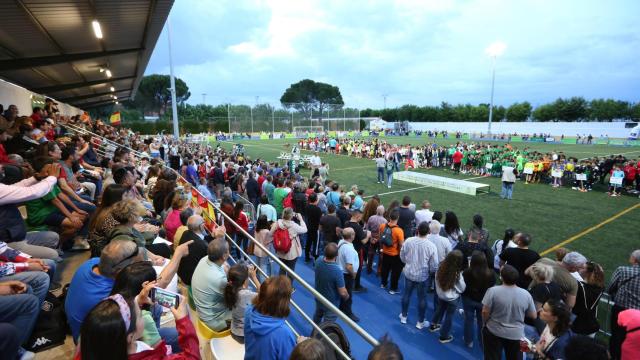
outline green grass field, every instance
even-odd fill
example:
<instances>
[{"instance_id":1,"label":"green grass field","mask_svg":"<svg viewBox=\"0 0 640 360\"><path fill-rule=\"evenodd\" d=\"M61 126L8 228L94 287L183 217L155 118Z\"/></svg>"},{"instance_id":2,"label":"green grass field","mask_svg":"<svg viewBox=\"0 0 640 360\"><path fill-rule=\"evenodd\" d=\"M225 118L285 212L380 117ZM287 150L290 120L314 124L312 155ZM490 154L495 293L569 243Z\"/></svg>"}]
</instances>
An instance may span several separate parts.
<instances>
[{"instance_id":1,"label":"green grass field","mask_svg":"<svg viewBox=\"0 0 640 360\"><path fill-rule=\"evenodd\" d=\"M501 238L505 229L510 227L517 231L530 233L533 238L532 248L540 252L576 235L580 235L565 247L581 252L591 260L602 264L608 276L619 264L626 264L630 251L640 247L640 235L638 228L640 217L640 201L637 196L624 196L612 198L606 195L604 188L599 185L591 192L583 193L564 187L555 189L548 185L515 183L513 201L502 200L499 196L501 181L494 177L473 179L491 186L491 193L487 195L471 196L438 189L426 188L404 191L420 186L395 180L392 189L376 183L376 169L373 161L337 155L321 154L321 158L330 165L330 178L349 188L353 183L365 190L365 196L380 194L384 206L408 194L414 203L419 204L426 198L432 203L432 210L446 211L451 210L457 214L463 231L469 228L474 214L482 214L493 239ZM621 153L632 159L640 156L640 149L600 145L577 145L534 143L522 143L517 145L542 152L561 151L568 155L583 158ZM254 140L236 141L232 143L244 143L248 157L274 161L284 151L290 151L283 146L286 142L295 143L295 139L283 140ZM398 144L426 144L427 138L405 137L386 137L387 142ZM451 172L440 169L417 169L421 172L460 179L477 177L472 175L455 175ZM588 232L589 229L630 208L631 210L601 226ZM438 139L437 144L452 144L455 140ZM228 142L221 145L230 149L232 142ZM306 169L302 175L309 175Z\"/></svg>"}]
</instances>

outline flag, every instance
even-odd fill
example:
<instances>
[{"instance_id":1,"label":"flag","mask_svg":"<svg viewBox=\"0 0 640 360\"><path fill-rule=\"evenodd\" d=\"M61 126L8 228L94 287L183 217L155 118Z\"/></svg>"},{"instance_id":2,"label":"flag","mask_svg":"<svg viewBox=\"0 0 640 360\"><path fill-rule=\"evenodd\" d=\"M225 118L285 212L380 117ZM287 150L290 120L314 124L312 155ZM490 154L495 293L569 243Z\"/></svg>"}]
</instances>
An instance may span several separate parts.
<instances>
[{"instance_id":1,"label":"flag","mask_svg":"<svg viewBox=\"0 0 640 360\"><path fill-rule=\"evenodd\" d=\"M112 126L116 126L120 125L121 121L120 112L115 112L111 115L110 119L110 123Z\"/></svg>"}]
</instances>

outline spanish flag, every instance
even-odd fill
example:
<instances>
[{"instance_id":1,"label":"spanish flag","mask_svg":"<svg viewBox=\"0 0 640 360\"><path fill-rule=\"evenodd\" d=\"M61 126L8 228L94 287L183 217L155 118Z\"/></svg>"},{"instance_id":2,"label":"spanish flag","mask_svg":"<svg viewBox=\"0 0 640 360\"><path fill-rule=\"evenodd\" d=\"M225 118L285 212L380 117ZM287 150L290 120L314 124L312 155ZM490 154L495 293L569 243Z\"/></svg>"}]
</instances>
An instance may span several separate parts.
<instances>
[{"instance_id":1,"label":"spanish flag","mask_svg":"<svg viewBox=\"0 0 640 360\"><path fill-rule=\"evenodd\" d=\"M111 115L110 120L110 124L113 126L119 126L121 122L120 112L115 112Z\"/></svg>"}]
</instances>

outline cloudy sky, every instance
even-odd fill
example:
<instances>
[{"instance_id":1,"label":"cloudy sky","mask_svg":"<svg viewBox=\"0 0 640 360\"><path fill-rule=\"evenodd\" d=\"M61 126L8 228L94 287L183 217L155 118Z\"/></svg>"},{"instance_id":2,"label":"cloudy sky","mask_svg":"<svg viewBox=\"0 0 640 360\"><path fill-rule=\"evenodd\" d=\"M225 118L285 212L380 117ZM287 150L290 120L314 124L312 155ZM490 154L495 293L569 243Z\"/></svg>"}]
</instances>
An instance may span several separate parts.
<instances>
[{"instance_id":1,"label":"cloudy sky","mask_svg":"<svg viewBox=\"0 0 640 360\"><path fill-rule=\"evenodd\" d=\"M505 105L528 99L534 106L560 97L583 96L588 99L605 97L640 102L640 1L562 0L470 0L466 1L430 0L369 1L349 0L272 0L177 0L171 12L174 68L175 74L187 82L192 94L188 102L194 104L202 103L202 93L206 93L206 102L211 105L225 102L253 104L257 101L276 103L288 85L307 78L339 86L347 107L383 108L383 95L387 93L387 107L393 107L405 104L436 105L443 101L454 103L487 103L490 96L492 59L485 54L486 47L497 40L508 46L496 64L495 103ZM147 69L147 73L169 73L167 35L165 27Z\"/></svg>"}]
</instances>

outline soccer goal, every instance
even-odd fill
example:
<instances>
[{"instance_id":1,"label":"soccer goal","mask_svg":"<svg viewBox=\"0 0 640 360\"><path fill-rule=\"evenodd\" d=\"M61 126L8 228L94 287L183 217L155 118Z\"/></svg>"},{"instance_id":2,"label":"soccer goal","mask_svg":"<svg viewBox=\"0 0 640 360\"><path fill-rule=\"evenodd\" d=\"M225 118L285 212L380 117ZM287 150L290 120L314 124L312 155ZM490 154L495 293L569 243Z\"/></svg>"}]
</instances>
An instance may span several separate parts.
<instances>
[{"instance_id":1,"label":"soccer goal","mask_svg":"<svg viewBox=\"0 0 640 360\"><path fill-rule=\"evenodd\" d=\"M308 134L309 133L316 133L316 134L324 132L324 130L323 126L295 126L297 127L293 127L293 131L296 137L304 136Z\"/></svg>"}]
</instances>

